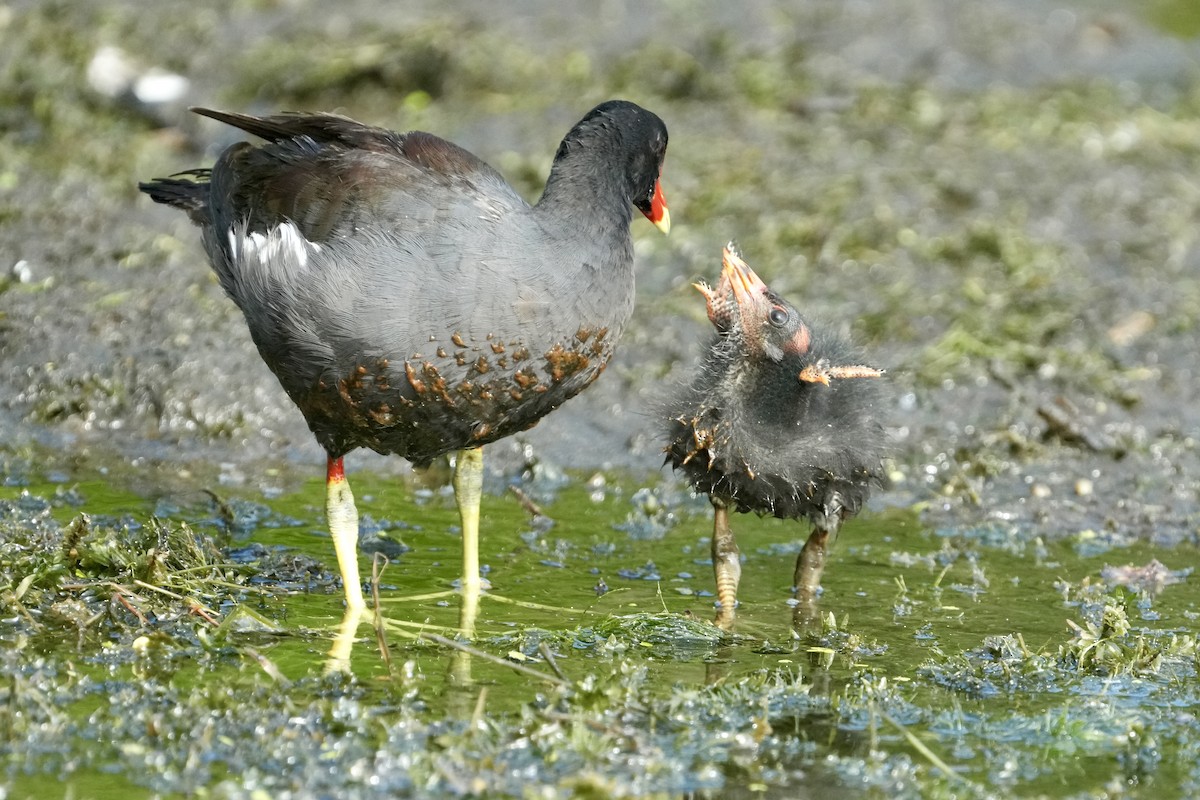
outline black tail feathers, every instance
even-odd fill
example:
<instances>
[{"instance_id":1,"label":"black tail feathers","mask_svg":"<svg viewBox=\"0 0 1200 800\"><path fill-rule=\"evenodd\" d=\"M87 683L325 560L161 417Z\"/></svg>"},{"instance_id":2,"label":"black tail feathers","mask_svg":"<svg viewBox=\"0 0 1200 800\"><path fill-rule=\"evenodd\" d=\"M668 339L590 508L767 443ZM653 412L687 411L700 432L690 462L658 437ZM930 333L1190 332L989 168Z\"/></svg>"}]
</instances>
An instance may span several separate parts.
<instances>
[{"instance_id":1,"label":"black tail feathers","mask_svg":"<svg viewBox=\"0 0 1200 800\"><path fill-rule=\"evenodd\" d=\"M209 211L209 179L212 171L206 169L196 169L167 178L156 179L138 184L139 190L149 195L155 202L171 206L185 211L193 221L199 224L211 223Z\"/></svg>"}]
</instances>

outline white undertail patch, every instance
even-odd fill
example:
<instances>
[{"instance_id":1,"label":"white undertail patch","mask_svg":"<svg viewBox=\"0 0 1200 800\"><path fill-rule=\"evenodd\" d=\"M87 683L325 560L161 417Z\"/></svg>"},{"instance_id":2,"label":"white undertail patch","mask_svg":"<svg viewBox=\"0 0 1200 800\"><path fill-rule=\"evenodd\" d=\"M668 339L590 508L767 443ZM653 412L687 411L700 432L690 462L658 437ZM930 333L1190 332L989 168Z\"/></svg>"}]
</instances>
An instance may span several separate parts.
<instances>
[{"instance_id":1,"label":"white undertail patch","mask_svg":"<svg viewBox=\"0 0 1200 800\"><path fill-rule=\"evenodd\" d=\"M320 245L307 240L292 222L284 222L264 232L246 233L245 229L231 229L229 233L231 255L235 261L241 261L243 266L264 269L277 269L281 267L306 268L310 254L320 252Z\"/></svg>"}]
</instances>

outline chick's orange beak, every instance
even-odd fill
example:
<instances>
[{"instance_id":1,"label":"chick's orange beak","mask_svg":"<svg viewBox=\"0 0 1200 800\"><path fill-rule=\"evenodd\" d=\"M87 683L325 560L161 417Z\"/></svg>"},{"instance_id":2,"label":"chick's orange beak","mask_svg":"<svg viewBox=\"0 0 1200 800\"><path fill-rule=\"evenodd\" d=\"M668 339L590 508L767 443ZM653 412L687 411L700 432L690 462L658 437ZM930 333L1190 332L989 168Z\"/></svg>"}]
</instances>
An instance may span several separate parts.
<instances>
[{"instance_id":1,"label":"chick's orange beak","mask_svg":"<svg viewBox=\"0 0 1200 800\"><path fill-rule=\"evenodd\" d=\"M723 249L723 267L720 281L729 285L739 306L745 308L750 308L763 302L768 291L768 287L741 258L731 244Z\"/></svg>"}]
</instances>

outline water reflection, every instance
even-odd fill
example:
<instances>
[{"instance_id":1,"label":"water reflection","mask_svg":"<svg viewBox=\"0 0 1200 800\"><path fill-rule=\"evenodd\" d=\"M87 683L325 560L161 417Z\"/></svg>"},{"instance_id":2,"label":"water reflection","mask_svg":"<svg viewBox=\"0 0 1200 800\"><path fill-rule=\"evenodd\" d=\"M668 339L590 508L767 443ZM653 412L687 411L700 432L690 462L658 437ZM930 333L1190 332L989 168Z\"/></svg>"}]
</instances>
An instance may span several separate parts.
<instances>
[{"instance_id":1,"label":"water reflection","mask_svg":"<svg viewBox=\"0 0 1200 800\"><path fill-rule=\"evenodd\" d=\"M340 673L351 674L350 659L360 624L374 620L374 611L362 608L348 606L345 610L344 615L336 630L332 645L326 659L325 670L327 674Z\"/></svg>"}]
</instances>

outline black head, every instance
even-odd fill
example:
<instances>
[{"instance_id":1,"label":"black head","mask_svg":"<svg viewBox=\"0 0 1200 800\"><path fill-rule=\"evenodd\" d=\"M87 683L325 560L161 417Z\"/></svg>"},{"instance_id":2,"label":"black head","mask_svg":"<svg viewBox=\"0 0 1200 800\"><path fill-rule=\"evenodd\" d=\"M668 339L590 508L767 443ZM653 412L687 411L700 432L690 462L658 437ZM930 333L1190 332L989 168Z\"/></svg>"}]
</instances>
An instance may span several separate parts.
<instances>
[{"instance_id":1,"label":"black head","mask_svg":"<svg viewBox=\"0 0 1200 800\"><path fill-rule=\"evenodd\" d=\"M633 103L622 100L611 100L598 105L583 117L563 140L555 157L555 162L563 162L578 153L585 153L593 148L592 142L597 139L603 142L598 148L605 157L618 159L618 169L625 182L624 190L630 202L664 233L670 230L670 216L660 182L668 141L667 127L657 115Z\"/></svg>"}]
</instances>

